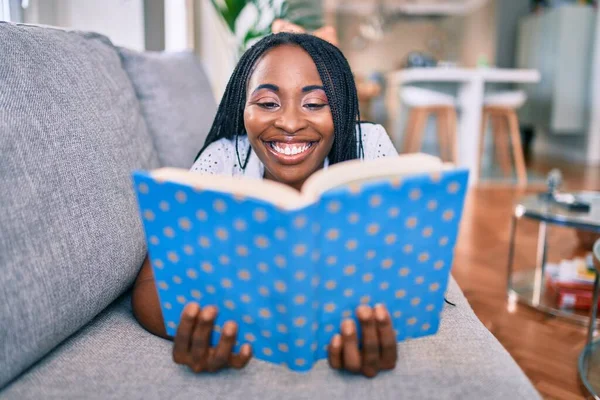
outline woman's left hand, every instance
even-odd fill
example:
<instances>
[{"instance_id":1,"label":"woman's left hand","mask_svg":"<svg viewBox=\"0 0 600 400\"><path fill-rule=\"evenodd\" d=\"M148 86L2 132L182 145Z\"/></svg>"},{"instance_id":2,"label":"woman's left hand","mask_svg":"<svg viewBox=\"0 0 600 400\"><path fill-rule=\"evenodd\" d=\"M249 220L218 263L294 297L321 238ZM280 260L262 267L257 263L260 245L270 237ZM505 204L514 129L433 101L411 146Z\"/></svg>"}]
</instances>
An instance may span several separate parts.
<instances>
[{"instance_id":1,"label":"woman's left hand","mask_svg":"<svg viewBox=\"0 0 600 400\"><path fill-rule=\"evenodd\" d=\"M381 371L394 369L397 361L397 345L396 338L389 313L384 305L378 305L375 307L359 306L356 313L359 321L362 337L360 345L357 336L357 328L355 322L350 319L343 321L341 327L341 333L334 336L329 344L328 353L329 364L333 368L362 374L367 377L374 377Z\"/></svg>"}]
</instances>

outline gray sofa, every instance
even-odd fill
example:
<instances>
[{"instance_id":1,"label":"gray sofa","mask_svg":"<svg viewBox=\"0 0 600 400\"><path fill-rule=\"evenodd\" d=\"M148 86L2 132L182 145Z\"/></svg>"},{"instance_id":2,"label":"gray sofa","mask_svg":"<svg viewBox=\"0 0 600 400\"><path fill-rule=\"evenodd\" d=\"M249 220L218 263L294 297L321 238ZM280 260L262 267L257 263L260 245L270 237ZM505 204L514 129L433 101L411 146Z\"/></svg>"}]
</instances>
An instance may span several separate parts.
<instances>
[{"instance_id":1,"label":"gray sofa","mask_svg":"<svg viewBox=\"0 0 600 400\"><path fill-rule=\"evenodd\" d=\"M508 353L478 320L453 279L446 296L457 305L444 308L440 332L433 337L401 343L397 368L372 380L333 372L323 361L308 374L295 374L280 367L253 360L245 370L198 376L171 362L171 343L147 333L132 317L129 290L143 260L146 250L130 179L131 170L155 168L164 165L189 167L207 132L216 108L201 66L192 54L143 54L117 48L101 35L0 22L0 397L6 399L54 398L58 399L183 398L313 399L422 398L524 399L539 398L536 391Z\"/></svg>"}]
</instances>

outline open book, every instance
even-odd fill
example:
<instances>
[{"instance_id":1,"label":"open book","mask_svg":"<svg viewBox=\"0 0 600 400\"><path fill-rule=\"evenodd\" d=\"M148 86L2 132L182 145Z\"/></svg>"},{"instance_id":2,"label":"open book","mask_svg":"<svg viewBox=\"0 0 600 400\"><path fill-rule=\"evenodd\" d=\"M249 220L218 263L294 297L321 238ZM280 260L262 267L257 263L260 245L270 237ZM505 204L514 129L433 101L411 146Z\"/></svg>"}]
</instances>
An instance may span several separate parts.
<instances>
[{"instance_id":1,"label":"open book","mask_svg":"<svg viewBox=\"0 0 600 400\"><path fill-rule=\"evenodd\" d=\"M354 311L360 304L385 304L390 312L398 340L435 334L439 325L469 173L444 164L434 157L423 155L407 155L370 161L352 161L336 164L311 176L299 192L281 184L264 180L207 175L169 168L133 173L134 182L167 333L174 336L184 305L194 300L201 305L216 305L219 311L213 342L218 342L220 329L228 319L239 324L237 351L243 343L252 343L255 357L301 371L310 369L315 361L326 357L327 345L345 318L355 318Z\"/></svg>"}]
</instances>

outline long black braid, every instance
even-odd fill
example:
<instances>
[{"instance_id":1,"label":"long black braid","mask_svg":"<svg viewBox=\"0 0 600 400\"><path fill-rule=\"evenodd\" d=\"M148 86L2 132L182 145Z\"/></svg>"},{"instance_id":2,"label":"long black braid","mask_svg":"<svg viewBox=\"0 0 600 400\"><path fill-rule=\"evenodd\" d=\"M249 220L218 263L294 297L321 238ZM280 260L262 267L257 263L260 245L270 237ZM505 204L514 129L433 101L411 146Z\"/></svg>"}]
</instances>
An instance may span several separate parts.
<instances>
[{"instance_id":1,"label":"long black braid","mask_svg":"<svg viewBox=\"0 0 600 400\"><path fill-rule=\"evenodd\" d=\"M330 164L364 157L358 98L355 83L349 64L339 49L326 41L309 34L279 33L267 36L258 42L245 52L234 70L225 90L212 126L203 147L196 156L196 160L209 145L223 138L236 139L236 155L241 168L245 170L250 154L250 148L242 161L238 148L238 136L246 134L243 118L247 92L247 86L257 60L269 50L279 45L296 45L305 50L313 59L323 84L328 100L334 125L334 142L328 157ZM355 132L358 125L358 134Z\"/></svg>"}]
</instances>

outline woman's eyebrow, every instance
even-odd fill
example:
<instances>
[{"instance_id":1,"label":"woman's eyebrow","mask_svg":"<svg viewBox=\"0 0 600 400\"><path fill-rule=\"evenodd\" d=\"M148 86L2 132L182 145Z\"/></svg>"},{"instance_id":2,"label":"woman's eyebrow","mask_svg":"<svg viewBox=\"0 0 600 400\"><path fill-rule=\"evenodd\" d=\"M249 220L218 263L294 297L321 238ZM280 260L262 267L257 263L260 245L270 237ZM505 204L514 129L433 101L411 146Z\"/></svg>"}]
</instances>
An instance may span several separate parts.
<instances>
[{"instance_id":1,"label":"woman's eyebrow","mask_svg":"<svg viewBox=\"0 0 600 400\"><path fill-rule=\"evenodd\" d=\"M324 92L324 87L319 85L310 85L302 88L302 92L309 92L315 90L323 90Z\"/></svg>"},{"instance_id":2,"label":"woman's eyebrow","mask_svg":"<svg viewBox=\"0 0 600 400\"><path fill-rule=\"evenodd\" d=\"M259 90L264 89L268 89L277 92L279 91L279 87L276 85L266 83L268 84L262 84L258 86L254 89L253 93L257 92Z\"/></svg>"}]
</instances>

